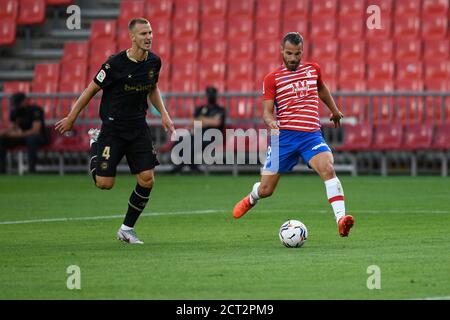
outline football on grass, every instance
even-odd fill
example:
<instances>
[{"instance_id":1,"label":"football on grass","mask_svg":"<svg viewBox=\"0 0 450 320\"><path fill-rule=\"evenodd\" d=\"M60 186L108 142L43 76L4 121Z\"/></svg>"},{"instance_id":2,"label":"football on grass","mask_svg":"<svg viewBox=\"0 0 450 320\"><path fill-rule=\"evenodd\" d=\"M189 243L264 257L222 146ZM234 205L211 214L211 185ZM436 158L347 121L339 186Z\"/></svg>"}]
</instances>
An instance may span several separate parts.
<instances>
[{"instance_id":1,"label":"football on grass","mask_svg":"<svg viewBox=\"0 0 450 320\"><path fill-rule=\"evenodd\" d=\"M283 245L289 248L298 248L302 246L306 242L308 236L308 232L306 227L301 221L295 220L289 220L282 224L279 231L279 237Z\"/></svg>"}]
</instances>

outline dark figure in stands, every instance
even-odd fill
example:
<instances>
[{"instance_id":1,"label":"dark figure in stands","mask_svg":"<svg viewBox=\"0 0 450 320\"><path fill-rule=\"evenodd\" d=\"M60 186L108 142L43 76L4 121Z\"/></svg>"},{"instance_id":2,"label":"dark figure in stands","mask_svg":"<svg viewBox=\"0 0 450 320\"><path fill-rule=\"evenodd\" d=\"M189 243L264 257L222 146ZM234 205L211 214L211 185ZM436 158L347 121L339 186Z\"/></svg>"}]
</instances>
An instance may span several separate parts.
<instances>
[{"instance_id":1,"label":"dark figure in stands","mask_svg":"<svg viewBox=\"0 0 450 320\"><path fill-rule=\"evenodd\" d=\"M194 114L194 121L200 121L202 129L202 137L208 129L217 129L224 133L225 131L225 110L223 106L218 105L217 100L218 90L214 87L210 86L205 89L207 99L207 103L199 106L195 109ZM194 164L194 156L195 158L194 150L196 150L192 147L191 150L191 161L189 165L191 172L201 172L196 164ZM186 164L181 163L183 164L177 165L173 168L172 172L176 173L181 171ZM202 151L213 141L202 141ZM194 146L194 137L192 134L191 139L191 145Z\"/></svg>"},{"instance_id":2,"label":"dark figure in stands","mask_svg":"<svg viewBox=\"0 0 450 320\"><path fill-rule=\"evenodd\" d=\"M46 132L44 118L44 113L41 107L27 103L27 96L23 93L16 93L11 96L10 102L11 106L10 111L10 125L6 128L0 129L0 173L6 173L6 160L7 150L19 146L26 146L28 153L28 162L29 166L28 171L33 174L36 170L37 154L38 148L48 143L48 138Z\"/></svg>"}]
</instances>

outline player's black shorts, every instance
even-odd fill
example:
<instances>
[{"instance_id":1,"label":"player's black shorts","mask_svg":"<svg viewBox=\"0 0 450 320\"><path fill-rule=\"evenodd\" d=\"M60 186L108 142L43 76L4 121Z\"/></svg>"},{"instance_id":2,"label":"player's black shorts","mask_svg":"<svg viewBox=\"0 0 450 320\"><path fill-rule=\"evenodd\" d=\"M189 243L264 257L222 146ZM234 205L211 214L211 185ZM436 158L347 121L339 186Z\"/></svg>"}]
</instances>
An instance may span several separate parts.
<instances>
[{"instance_id":1,"label":"player's black shorts","mask_svg":"<svg viewBox=\"0 0 450 320\"><path fill-rule=\"evenodd\" d=\"M132 174L137 174L143 171L152 169L159 164L150 131L150 127L139 128L125 132L121 132L108 127L103 126L97 141L98 145L97 154L97 160L96 175L106 177L115 177L117 166L125 155Z\"/></svg>"}]
</instances>

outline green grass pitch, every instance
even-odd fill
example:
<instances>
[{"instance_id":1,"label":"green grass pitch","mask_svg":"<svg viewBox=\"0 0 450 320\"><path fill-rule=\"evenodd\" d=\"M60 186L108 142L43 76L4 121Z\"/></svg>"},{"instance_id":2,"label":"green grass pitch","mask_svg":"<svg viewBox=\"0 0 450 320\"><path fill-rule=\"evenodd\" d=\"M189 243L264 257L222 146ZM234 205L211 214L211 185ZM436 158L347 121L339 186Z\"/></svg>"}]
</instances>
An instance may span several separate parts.
<instances>
[{"instance_id":1,"label":"green grass pitch","mask_svg":"<svg viewBox=\"0 0 450 320\"><path fill-rule=\"evenodd\" d=\"M135 183L133 176L119 175L112 191L102 191L94 188L90 177L83 175L51 176L0 176L0 299L295 299L381 299L450 298L450 179L435 177L340 177L345 191L347 210L357 221L348 238L339 238L331 208L327 202L323 182L315 175L300 174L283 176L274 195L260 202L248 215L236 221L231 218L231 209L250 189L259 176L158 176L150 201L135 229L145 244L141 246L127 245L115 240L115 234L122 221L129 195ZM302 249L289 249L282 246L278 238L278 228L287 219L298 219L305 223L309 231L309 238ZM75 264L81 269L81 290L68 290L66 268ZM377 265L381 272L381 289L367 289L368 266Z\"/></svg>"}]
</instances>

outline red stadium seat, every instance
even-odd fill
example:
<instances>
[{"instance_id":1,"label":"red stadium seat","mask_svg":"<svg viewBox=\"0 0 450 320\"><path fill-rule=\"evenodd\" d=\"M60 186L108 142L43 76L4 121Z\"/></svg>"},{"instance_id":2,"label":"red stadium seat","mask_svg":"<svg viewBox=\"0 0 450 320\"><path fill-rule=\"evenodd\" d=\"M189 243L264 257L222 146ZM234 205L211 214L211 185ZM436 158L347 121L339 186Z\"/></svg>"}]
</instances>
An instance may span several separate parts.
<instances>
[{"instance_id":1,"label":"red stadium seat","mask_svg":"<svg viewBox=\"0 0 450 320\"><path fill-rule=\"evenodd\" d=\"M372 143L373 135L373 128L371 124L367 123L358 123L360 124L350 125L347 124L343 126L344 134L344 140L342 145L335 148L335 150L340 151L366 151L370 149Z\"/></svg>"},{"instance_id":2,"label":"red stadium seat","mask_svg":"<svg viewBox=\"0 0 450 320\"><path fill-rule=\"evenodd\" d=\"M398 39L407 38L418 38L420 35L420 18L416 16L402 16L397 17L394 24L395 28L394 36ZM408 1L403 2L407 3Z\"/></svg>"},{"instance_id":3,"label":"red stadium seat","mask_svg":"<svg viewBox=\"0 0 450 320\"><path fill-rule=\"evenodd\" d=\"M283 19L287 19L292 18L304 20L309 16L310 2L309 0L284 0L284 4L282 14Z\"/></svg>"},{"instance_id":4,"label":"red stadium seat","mask_svg":"<svg viewBox=\"0 0 450 320\"><path fill-rule=\"evenodd\" d=\"M394 111L394 104L392 96L375 95L366 99L366 105L371 106L371 110L369 110L373 119L373 122L378 123L382 122L391 121L393 117ZM394 81L390 80L367 80L367 90L370 91L386 92L390 92L394 91Z\"/></svg>"},{"instance_id":5,"label":"red stadium seat","mask_svg":"<svg viewBox=\"0 0 450 320\"><path fill-rule=\"evenodd\" d=\"M430 39L424 39L424 59L426 60L431 59L435 59L439 60L440 59L444 60L449 59L450 55L449 56L450 48L450 40L448 39L434 39L428 40Z\"/></svg>"},{"instance_id":6,"label":"red stadium seat","mask_svg":"<svg viewBox=\"0 0 450 320\"><path fill-rule=\"evenodd\" d=\"M48 94L54 94L58 92L58 81L49 81L49 80L42 82L38 82L34 80L31 85L31 93ZM46 119L53 119L57 116L55 116L56 103L55 99L34 97L36 98L31 99L32 103L34 103L42 107L44 111Z\"/></svg>"},{"instance_id":7,"label":"red stadium seat","mask_svg":"<svg viewBox=\"0 0 450 320\"><path fill-rule=\"evenodd\" d=\"M147 17L150 22L151 23L152 23L154 18L170 20L172 16L173 12L173 6L174 8L173 0L146 0L145 5L145 17Z\"/></svg>"},{"instance_id":8,"label":"red stadium seat","mask_svg":"<svg viewBox=\"0 0 450 320\"><path fill-rule=\"evenodd\" d=\"M42 63L40 64L36 64L35 67L34 72L34 76L33 80L37 82L53 81L58 82L59 78L60 69L60 65L57 63L49 64L51 63Z\"/></svg>"},{"instance_id":9,"label":"red stadium seat","mask_svg":"<svg viewBox=\"0 0 450 320\"><path fill-rule=\"evenodd\" d=\"M239 39L232 39L228 41L227 40L228 47L228 51L227 56L228 62L239 61L247 61L250 63L253 58L254 50L254 43L251 41L242 41Z\"/></svg>"},{"instance_id":10,"label":"red stadium seat","mask_svg":"<svg viewBox=\"0 0 450 320\"><path fill-rule=\"evenodd\" d=\"M254 34L253 33L253 20L243 19L239 17L231 16L228 20L228 34L227 32L228 39L241 39L241 41L245 41L248 40L253 39Z\"/></svg>"},{"instance_id":11,"label":"red stadium seat","mask_svg":"<svg viewBox=\"0 0 450 320\"><path fill-rule=\"evenodd\" d=\"M264 77L268 74L273 71L281 65L281 61L276 61L276 59L271 59L269 60L265 59L267 60L262 60L255 64L255 82L256 90L258 91L262 90Z\"/></svg>"},{"instance_id":12,"label":"red stadium seat","mask_svg":"<svg viewBox=\"0 0 450 320\"><path fill-rule=\"evenodd\" d=\"M399 17L410 16L418 17L420 16L421 8L421 0L408 0L406 1L395 1L395 15L396 19L401 18Z\"/></svg>"},{"instance_id":13,"label":"red stadium seat","mask_svg":"<svg viewBox=\"0 0 450 320\"><path fill-rule=\"evenodd\" d=\"M172 60L171 57L172 51L171 46L172 48L172 43L169 39L161 38L152 41L152 52L153 52L161 58L163 66L164 65L170 64Z\"/></svg>"},{"instance_id":14,"label":"red stadium seat","mask_svg":"<svg viewBox=\"0 0 450 320\"><path fill-rule=\"evenodd\" d=\"M443 150L447 151L450 150L450 139L447 138L450 136L450 123L444 123L436 125L435 129L435 133L431 148L435 150Z\"/></svg>"},{"instance_id":15,"label":"red stadium seat","mask_svg":"<svg viewBox=\"0 0 450 320\"><path fill-rule=\"evenodd\" d=\"M381 27L380 29L376 28L372 29L366 28L365 38L372 40L389 40L392 34L393 26L392 19L389 18L382 15L381 23Z\"/></svg>"},{"instance_id":16,"label":"red stadium seat","mask_svg":"<svg viewBox=\"0 0 450 320\"><path fill-rule=\"evenodd\" d=\"M368 40L367 43L367 53L366 55L368 63L378 63L381 61L389 61L393 59L394 53L394 45L392 40L387 39L379 42L376 42Z\"/></svg>"},{"instance_id":17,"label":"red stadium seat","mask_svg":"<svg viewBox=\"0 0 450 320\"><path fill-rule=\"evenodd\" d=\"M281 15L282 1L280 0L260 0L256 1L256 18L262 18L278 20Z\"/></svg>"},{"instance_id":18,"label":"red stadium seat","mask_svg":"<svg viewBox=\"0 0 450 320\"><path fill-rule=\"evenodd\" d=\"M422 42L419 38L419 40L413 39L398 39L395 41L396 47L396 60L398 61L413 60L420 60L422 56Z\"/></svg>"},{"instance_id":19,"label":"red stadium seat","mask_svg":"<svg viewBox=\"0 0 450 320\"><path fill-rule=\"evenodd\" d=\"M244 80L236 81L232 79L227 79L226 90L229 92L251 92L255 91L255 83L253 79L249 80Z\"/></svg>"},{"instance_id":20,"label":"red stadium seat","mask_svg":"<svg viewBox=\"0 0 450 320\"><path fill-rule=\"evenodd\" d=\"M198 20L198 19L200 15L200 4L198 0L175 0L175 4L174 17L176 19L184 19L188 18L191 20Z\"/></svg>"},{"instance_id":21,"label":"red stadium seat","mask_svg":"<svg viewBox=\"0 0 450 320\"><path fill-rule=\"evenodd\" d=\"M59 92L62 93L76 93L80 94L85 90L86 86L85 82L84 81L82 82L75 81L71 82L61 82L59 85ZM76 98L74 98L72 102L76 100ZM60 98L63 99L65 98Z\"/></svg>"},{"instance_id":22,"label":"red stadium seat","mask_svg":"<svg viewBox=\"0 0 450 320\"><path fill-rule=\"evenodd\" d=\"M193 40L197 38L199 31L199 25L198 21L192 18L178 18L172 20L173 22L173 38L178 39L189 39Z\"/></svg>"},{"instance_id":23,"label":"red stadium seat","mask_svg":"<svg viewBox=\"0 0 450 320\"><path fill-rule=\"evenodd\" d=\"M340 41L340 57L341 61L344 60L349 60L364 61L365 56L366 52L365 51L365 42L361 40L357 40L345 39Z\"/></svg>"},{"instance_id":24,"label":"red stadium seat","mask_svg":"<svg viewBox=\"0 0 450 320\"><path fill-rule=\"evenodd\" d=\"M99 39L90 43L91 48L90 52L96 54L90 54L89 65L88 80L94 77L96 73L101 67L103 63L105 63L110 56L116 53L116 49L117 47L115 42L112 42L108 39Z\"/></svg>"},{"instance_id":25,"label":"red stadium seat","mask_svg":"<svg viewBox=\"0 0 450 320\"><path fill-rule=\"evenodd\" d=\"M311 2L311 21L321 21L328 20L328 18L330 18L334 19L337 13L338 1L336 0L316 0Z\"/></svg>"},{"instance_id":26,"label":"red stadium seat","mask_svg":"<svg viewBox=\"0 0 450 320\"><path fill-rule=\"evenodd\" d=\"M201 51L200 56L200 61L204 62L207 61L225 61L227 52L227 43L222 40L224 38L220 38L216 40L204 40L200 42Z\"/></svg>"},{"instance_id":27,"label":"red stadium seat","mask_svg":"<svg viewBox=\"0 0 450 320\"><path fill-rule=\"evenodd\" d=\"M423 0L422 9L423 14L427 15L430 14L434 14L447 15L449 8L449 4L448 0Z\"/></svg>"},{"instance_id":28,"label":"red stadium seat","mask_svg":"<svg viewBox=\"0 0 450 320\"><path fill-rule=\"evenodd\" d=\"M446 81L442 81L441 79L428 79L427 81L426 79L425 87L427 91L443 91L441 92L449 91L450 89L450 82Z\"/></svg>"},{"instance_id":29,"label":"red stadium seat","mask_svg":"<svg viewBox=\"0 0 450 320\"><path fill-rule=\"evenodd\" d=\"M378 63L371 63L367 65L368 73L368 79L371 80L393 80L395 71L395 67L394 63L385 61L381 61Z\"/></svg>"},{"instance_id":30,"label":"red stadium seat","mask_svg":"<svg viewBox=\"0 0 450 320\"><path fill-rule=\"evenodd\" d=\"M283 37L287 32L299 32L304 38L308 38L309 34L309 32L308 21L301 18L292 17L288 17L290 18L282 19L281 33Z\"/></svg>"},{"instance_id":31,"label":"red stadium seat","mask_svg":"<svg viewBox=\"0 0 450 320\"><path fill-rule=\"evenodd\" d=\"M445 82L449 81L450 77L450 61L448 60L435 61L437 60L433 61L430 61L426 62L425 69L425 81L427 82L430 80L442 80L440 81Z\"/></svg>"},{"instance_id":32,"label":"red stadium seat","mask_svg":"<svg viewBox=\"0 0 450 320\"><path fill-rule=\"evenodd\" d=\"M244 91L248 92L250 91L254 91L255 87L254 78L254 69L253 64L243 63L237 63L228 65L227 76L227 91Z\"/></svg>"},{"instance_id":33,"label":"red stadium seat","mask_svg":"<svg viewBox=\"0 0 450 320\"><path fill-rule=\"evenodd\" d=\"M217 18L223 19L226 17L227 13L228 5L228 1L226 0L202 0L201 5L202 17Z\"/></svg>"},{"instance_id":34,"label":"red stadium seat","mask_svg":"<svg viewBox=\"0 0 450 320\"><path fill-rule=\"evenodd\" d=\"M231 18L235 17L237 18L252 19L254 15L255 11L255 0L229 0L228 5L228 17Z\"/></svg>"},{"instance_id":35,"label":"red stadium seat","mask_svg":"<svg viewBox=\"0 0 450 320\"><path fill-rule=\"evenodd\" d=\"M170 39L171 38L172 26L171 21L166 18L154 17L156 18L151 19L150 23L152 28L153 34L153 38L155 41L162 40Z\"/></svg>"},{"instance_id":36,"label":"red stadium seat","mask_svg":"<svg viewBox=\"0 0 450 320\"><path fill-rule=\"evenodd\" d=\"M280 45L279 41L276 40L270 41L260 39L255 41L255 51L256 49L255 57L257 61L268 60L272 60L272 61L280 57Z\"/></svg>"},{"instance_id":37,"label":"red stadium seat","mask_svg":"<svg viewBox=\"0 0 450 320\"><path fill-rule=\"evenodd\" d=\"M342 80L351 80L349 79L357 80L361 80L365 79L366 71L366 66L364 62L348 61L341 61L339 67L340 68L339 73L339 79Z\"/></svg>"},{"instance_id":38,"label":"red stadium seat","mask_svg":"<svg viewBox=\"0 0 450 320\"><path fill-rule=\"evenodd\" d=\"M336 35L337 24L335 20L333 19L329 19L331 20L320 20L320 23L312 23L310 26L310 38L313 39L319 39L323 40L328 39L335 39Z\"/></svg>"},{"instance_id":39,"label":"red stadium seat","mask_svg":"<svg viewBox=\"0 0 450 320\"><path fill-rule=\"evenodd\" d=\"M91 29L91 33L90 40L94 40L104 38L111 39L114 41L116 37L116 21L114 20L97 20L92 22Z\"/></svg>"},{"instance_id":40,"label":"red stadium seat","mask_svg":"<svg viewBox=\"0 0 450 320\"><path fill-rule=\"evenodd\" d=\"M120 1L120 11L118 19L118 32L126 32L128 25L129 21L134 18L143 16L144 10L144 0L138 0L134 1Z\"/></svg>"},{"instance_id":41,"label":"red stadium seat","mask_svg":"<svg viewBox=\"0 0 450 320\"><path fill-rule=\"evenodd\" d=\"M3 83L3 93L14 93L18 92L29 93L31 88L31 82L19 81L8 81Z\"/></svg>"},{"instance_id":42,"label":"red stadium seat","mask_svg":"<svg viewBox=\"0 0 450 320\"><path fill-rule=\"evenodd\" d=\"M426 149L430 148L432 143L433 133L433 128L431 125L423 124L410 124L405 126L404 131L404 139L402 147L403 150L414 151Z\"/></svg>"},{"instance_id":43,"label":"red stadium seat","mask_svg":"<svg viewBox=\"0 0 450 320\"><path fill-rule=\"evenodd\" d=\"M196 62L198 58L199 54L199 43L196 41L181 39L182 40L178 40L172 54L172 59L173 63L184 61L187 62Z\"/></svg>"},{"instance_id":44,"label":"red stadium seat","mask_svg":"<svg viewBox=\"0 0 450 320\"><path fill-rule=\"evenodd\" d=\"M199 91L198 90L198 84L197 79L193 79L193 76L192 78L186 79L179 79L179 78L171 80L171 91L174 92L187 92L191 93ZM184 114L183 113L182 117L186 117L190 115ZM174 107L175 111L176 113L176 110Z\"/></svg>"},{"instance_id":45,"label":"red stadium seat","mask_svg":"<svg viewBox=\"0 0 450 320\"><path fill-rule=\"evenodd\" d=\"M322 79L327 85L330 83L334 83L337 81L338 75L338 63L335 61L332 60L328 61L323 61L319 64L321 72Z\"/></svg>"},{"instance_id":46,"label":"red stadium seat","mask_svg":"<svg viewBox=\"0 0 450 320\"><path fill-rule=\"evenodd\" d=\"M395 82L395 84L396 90L403 91L423 91L424 85L423 81L422 80L410 79L400 79Z\"/></svg>"},{"instance_id":47,"label":"red stadium seat","mask_svg":"<svg viewBox=\"0 0 450 320\"><path fill-rule=\"evenodd\" d=\"M0 1L0 16L1 20L5 19L6 18L12 19L14 22L17 18L18 13L19 1L17 0L4 0Z\"/></svg>"},{"instance_id":48,"label":"red stadium seat","mask_svg":"<svg viewBox=\"0 0 450 320\"><path fill-rule=\"evenodd\" d=\"M352 19L361 19L362 16L366 15L366 7L364 2L362 1L346 0L340 0L339 3L339 18Z\"/></svg>"},{"instance_id":49,"label":"red stadium seat","mask_svg":"<svg viewBox=\"0 0 450 320\"><path fill-rule=\"evenodd\" d=\"M225 77L226 67L225 63L212 61L210 62L202 63L202 67L199 71L199 83L198 87L202 90L208 86L212 85L216 87L221 92L225 91Z\"/></svg>"},{"instance_id":50,"label":"red stadium seat","mask_svg":"<svg viewBox=\"0 0 450 320\"><path fill-rule=\"evenodd\" d=\"M266 17L257 17L255 21L255 39L277 39L279 42L280 30L280 20L276 18L270 19Z\"/></svg>"},{"instance_id":51,"label":"red stadium seat","mask_svg":"<svg viewBox=\"0 0 450 320\"><path fill-rule=\"evenodd\" d=\"M27 25L40 24L44 22L45 18L45 11L46 5L45 0L20 0L19 5L19 9L17 21L18 25Z\"/></svg>"},{"instance_id":52,"label":"red stadium seat","mask_svg":"<svg viewBox=\"0 0 450 320\"><path fill-rule=\"evenodd\" d=\"M223 19L209 18L205 18L201 20L201 29L200 36L201 40L207 40L225 39L226 35L226 21Z\"/></svg>"},{"instance_id":53,"label":"red stadium seat","mask_svg":"<svg viewBox=\"0 0 450 320\"><path fill-rule=\"evenodd\" d=\"M422 15L422 37L425 39L433 38L444 39L447 37L448 23L448 19L449 19L447 15L438 16L434 15Z\"/></svg>"},{"instance_id":54,"label":"red stadium seat","mask_svg":"<svg viewBox=\"0 0 450 320\"><path fill-rule=\"evenodd\" d=\"M116 41L118 46L118 50L120 51L125 50L131 47L132 45L131 40L129 36L128 32L119 32L117 35L117 39Z\"/></svg>"},{"instance_id":55,"label":"red stadium seat","mask_svg":"<svg viewBox=\"0 0 450 320\"><path fill-rule=\"evenodd\" d=\"M366 90L366 83L364 80L346 79L341 79L343 80L339 80L339 85L338 83L339 90L344 91L348 91L361 92Z\"/></svg>"},{"instance_id":56,"label":"red stadium seat","mask_svg":"<svg viewBox=\"0 0 450 320\"><path fill-rule=\"evenodd\" d=\"M407 79L410 80L421 80L423 75L423 66L421 61L399 61L396 65L396 79L399 80Z\"/></svg>"},{"instance_id":57,"label":"red stadium seat","mask_svg":"<svg viewBox=\"0 0 450 320\"><path fill-rule=\"evenodd\" d=\"M391 123L389 124L382 124L375 126L374 133L374 139L373 143L371 147L372 150L400 150L403 138L403 129L401 125L396 125Z\"/></svg>"},{"instance_id":58,"label":"red stadium seat","mask_svg":"<svg viewBox=\"0 0 450 320\"><path fill-rule=\"evenodd\" d=\"M330 40L332 39L328 40L315 40L309 44L309 45L311 49L311 60L318 61L333 60L337 59L338 49L338 44L336 40Z\"/></svg>"},{"instance_id":59,"label":"red stadium seat","mask_svg":"<svg viewBox=\"0 0 450 320\"><path fill-rule=\"evenodd\" d=\"M67 62L65 63L69 63L73 60L78 59L87 59L85 58L89 56L89 42L87 41L82 41L78 42L65 42L64 45L63 56L62 60Z\"/></svg>"},{"instance_id":60,"label":"red stadium seat","mask_svg":"<svg viewBox=\"0 0 450 320\"><path fill-rule=\"evenodd\" d=\"M394 81L392 80L387 80L374 79L370 80L367 80L367 89L370 91L377 91L390 92L394 91Z\"/></svg>"},{"instance_id":61,"label":"red stadium seat","mask_svg":"<svg viewBox=\"0 0 450 320\"><path fill-rule=\"evenodd\" d=\"M169 92L171 89L171 84L170 80L171 74L171 63L166 62L162 61L162 66L159 74L158 85L159 89L163 92Z\"/></svg>"},{"instance_id":62,"label":"red stadium seat","mask_svg":"<svg viewBox=\"0 0 450 320\"><path fill-rule=\"evenodd\" d=\"M86 59L79 59L77 60L72 60L69 64L69 62L61 64L60 80L60 84L69 84L73 82L82 83L84 87L86 83L88 68ZM65 86L66 89L69 86ZM62 92L61 89L60 87L60 92ZM71 92L73 91L68 91Z\"/></svg>"},{"instance_id":63,"label":"red stadium seat","mask_svg":"<svg viewBox=\"0 0 450 320\"><path fill-rule=\"evenodd\" d=\"M366 20L356 19L346 19L342 18L344 19L339 19L339 26L338 37L341 39L361 39L364 33L364 29L366 28L365 21Z\"/></svg>"},{"instance_id":64,"label":"red stadium seat","mask_svg":"<svg viewBox=\"0 0 450 320\"><path fill-rule=\"evenodd\" d=\"M9 17L5 17L0 19L0 46L9 46L14 44L16 40L16 23L14 18Z\"/></svg>"},{"instance_id":65,"label":"red stadium seat","mask_svg":"<svg viewBox=\"0 0 450 320\"><path fill-rule=\"evenodd\" d=\"M188 62L181 60L177 61L176 59L172 64L172 81L179 79L182 80L192 79L193 81L197 82L197 80L198 70L200 66L195 62Z\"/></svg>"}]
</instances>

